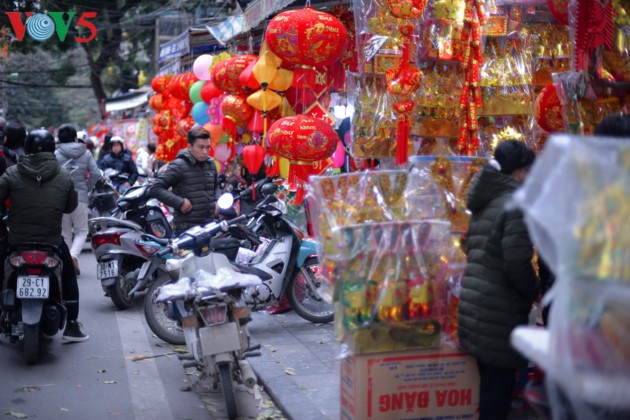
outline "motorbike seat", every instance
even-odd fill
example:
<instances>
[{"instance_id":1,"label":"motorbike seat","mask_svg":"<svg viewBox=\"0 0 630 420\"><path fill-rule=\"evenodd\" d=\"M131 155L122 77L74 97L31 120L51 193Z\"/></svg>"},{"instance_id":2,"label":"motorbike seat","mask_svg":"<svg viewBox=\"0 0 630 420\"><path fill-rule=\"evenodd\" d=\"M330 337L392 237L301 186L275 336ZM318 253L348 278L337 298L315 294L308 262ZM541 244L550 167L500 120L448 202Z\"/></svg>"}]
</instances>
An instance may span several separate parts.
<instances>
[{"instance_id":1,"label":"motorbike seat","mask_svg":"<svg viewBox=\"0 0 630 420\"><path fill-rule=\"evenodd\" d=\"M232 263L235 268L242 273L250 274L254 275L258 277L263 281L268 280L272 278L271 274L268 273L258 268L252 266L248 266L235 263Z\"/></svg>"}]
</instances>

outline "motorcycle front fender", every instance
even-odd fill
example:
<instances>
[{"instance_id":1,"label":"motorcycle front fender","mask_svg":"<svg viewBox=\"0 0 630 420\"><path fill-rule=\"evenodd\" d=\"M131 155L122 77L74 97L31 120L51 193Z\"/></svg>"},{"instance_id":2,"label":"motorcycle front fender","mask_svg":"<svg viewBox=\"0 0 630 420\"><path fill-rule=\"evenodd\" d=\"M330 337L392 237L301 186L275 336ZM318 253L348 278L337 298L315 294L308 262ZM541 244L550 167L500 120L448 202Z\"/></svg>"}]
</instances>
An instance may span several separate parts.
<instances>
[{"instance_id":1,"label":"motorcycle front fender","mask_svg":"<svg viewBox=\"0 0 630 420\"><path fill-rule=\"evenodd\" d=\"M40 322L45 299L24 299L20 301L21 305L21 316L22 320L25 324L32 325L38 324Z\"/></svg>"},{"instance_id":2,"label":"motorcycle front fender","mask_svg":"<svg viewBox=\"0 0 630 420\"><path fill-rule=\"evenodd\" d=\"M117 280L117 278L107 278L101 280L101 285L103 288L107 288L115 285Z\"/></svg>"},{"instance_id":3,"label":"motorcycle front fender","mask_svg":"<svg viewBox=\"0 0 630 420\"><path fill-rule=\"evenodd\" d=\"M304 239L301 242L300 247L296 261L296 267L302 267L307 258L311 256L317 256L317 244L315 241Z\"/></svg>"}]
</instances>

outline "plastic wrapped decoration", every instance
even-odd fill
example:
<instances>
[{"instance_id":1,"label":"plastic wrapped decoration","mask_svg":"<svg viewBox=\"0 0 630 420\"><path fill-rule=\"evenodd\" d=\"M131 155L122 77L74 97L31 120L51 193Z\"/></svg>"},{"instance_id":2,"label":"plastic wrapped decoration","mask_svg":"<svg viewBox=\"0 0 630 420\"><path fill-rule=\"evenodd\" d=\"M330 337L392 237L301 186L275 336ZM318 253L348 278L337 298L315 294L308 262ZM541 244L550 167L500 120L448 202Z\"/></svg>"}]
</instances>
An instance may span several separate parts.
<instances>
[{"instance_id":1,"label":"plastic wrapped decoration","mask_svg":"<svg viewBox=\"0 0 630 420\"><path fill-rule=\"evenodd\" d=\"M630 216L630 144L624 141L592 137L552 136L543 152L538 158L523 187L515 196L516 203L524 212L527 225L535 246L557 276L551 295L553 299L550 315L550 337L547 379L557 383L568 399L575 418L579 420L598 418L627 418L630 408L627 391L630 386L630 315L627 302L630 297L630 225L626 222ZM557 415L567 408L566 400L551 400L552 411Z\"/></svg>"},{"instance_id":2,"label":"plastic wrapped decoration","mask_svg":"<svg viewBox=\"0 0 630 420\"><path fill-rule=\"evenodd\" d=\"M525 45L514 40L511 42L505 38L498 39L487 37L485 48L484 64L481 70L482 107L479 114L483 116L510 115L524 115L531 114L532 107L531 76L531 70L528 63L523 54L526 50Z\"/></svg>"},{"instance_id":3,"label":"plastic wrapped decoration","mask_svg":"<svg viewBox=\"0 0 630 420\"><path fill-rule=\"evenodd\" d=\"M614 43L614 47L611 51L605 50L602 52L604 69L612 75L617 82L630 82L630 34L627 29L630 25L630 5L626 3L624 4L619 0L613 1Z\"/></svg>"},{"instance_id":4,"label":"plastic wrapped decoration","mask_svg":"<svg viewBox=\"0 0 630 420\"><path fill-rule=\"evenodd\" d=\"M528 33L528 40L531 46L528 51L534 51L533 58L533 69L532 82L536 88L543 88L552 83L552 74L565 72L571 69L571 43L569 33L569 28L563 25L547 23L529 23L523 26L523 32Z\"/></svg>"},{"instance_id":5,"label":"plastic wrapped decoration","mask_svg":"<svg viewBox=\"0 0 630 420\"><path fill-rule=\"evenodd\" d=\"M384 78L378 78L367 75L349 74L347 78L348 92L348 101L354 108L352 119L352 142L348 146L353 156L363 158L373 158L394 157L396 152L396 117L393 112L393 99L387 91L387 85Z\"/></svg>"}]
</instances>

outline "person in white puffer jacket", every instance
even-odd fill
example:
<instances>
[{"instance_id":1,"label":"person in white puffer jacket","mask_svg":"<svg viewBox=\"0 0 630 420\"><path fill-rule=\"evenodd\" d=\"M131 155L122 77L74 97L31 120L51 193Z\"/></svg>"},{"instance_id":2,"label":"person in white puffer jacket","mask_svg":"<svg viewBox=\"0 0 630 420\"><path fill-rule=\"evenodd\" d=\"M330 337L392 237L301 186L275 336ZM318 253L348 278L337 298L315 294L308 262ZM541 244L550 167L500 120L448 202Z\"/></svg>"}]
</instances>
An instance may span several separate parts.
<instances>
[{"instance_id":1,"label":"person in white puffer jacket","mask_svg":"<svg viewBox=\"0 0 630 420\"><path fill-rule=\"evenodd\" d=\"M80 274L78 259L87 238L88 230L88 215L89 193L94 187L100 175L100 171L92 155L83 143L77 142L77 131L71 124L64 124L58 128L59 144L55 151L55 155L61 166L66 168L71 175L75 188L78 193L78 206L72 213L63 215L62 228L62 233L64 240L70 249L76 273Z\"/></svg>"}]
</instances>

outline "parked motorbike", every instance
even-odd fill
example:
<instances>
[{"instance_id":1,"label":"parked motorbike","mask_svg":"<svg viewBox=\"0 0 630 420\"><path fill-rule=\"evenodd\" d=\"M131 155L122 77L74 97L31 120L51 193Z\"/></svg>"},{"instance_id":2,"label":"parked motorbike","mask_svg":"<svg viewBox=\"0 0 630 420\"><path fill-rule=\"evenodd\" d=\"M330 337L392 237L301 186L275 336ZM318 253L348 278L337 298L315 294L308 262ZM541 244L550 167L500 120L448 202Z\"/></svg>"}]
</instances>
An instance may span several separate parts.
<instances>
[{"instance_id":1,"label":"parked motorbike","mask_svg":"<svg viewBox=\"0 0 630 420\"><path fill-rule=\"evenodd\" d=\"M88 206L89 210L89 218L102 217L111 216L116 207L116 202L118 195L110 179L102 173L97 182L93 190L89 194L89 202Z\"/></svg>"},{"instance_id":2,"label":"parked motorbike","mask_svg":"<svg viewBox=\"0 0 630 420\"><path fill-rule=\"evenodd\" d=\"M213 251L208 248L208 244L212 244L216 234L222 230L227 233L228 229L246 217L241 216L229 221L222 221L191 229L175 240L166 248L156 253L156 257L162 257L167 253L182 249L189 249L194 252L188 259L188 263L184 260L180 279L175 283L164 285L156 291L155 304L174 307L181 318L185 340L189 354L180 358L188 361L184 363L184 367L195 367L202 372L202 377L210 377L215 388L221 385L229 419L236 418L238 414L232 383L244 384L252 389L258 381L246 358L261 354L253 351L261 347L251 348L246 324L251 319L248 307L242 303L241 297L244 286L254 287L262 284L261 279L253 274L253 269L248 273L242 268L234 268L233 264L228 260L229 248L223 248L215 242ZM186 277L190 272L194 272L194 277Z\"/></svg>"},{"instance_id":3,"label":"parked motorbike","mask_svg":"<svg viewBox=\"0 0 630 420\"><path fill-rule=\"evenodd\" d=\"M35 364L39 359L44 341L40 340L42 334L49 337L64 329L67 315L67 311L62 299L62 285L61 280L62 264L59 249L53 245L41 243L24 243L19 245L11 252L4 265L5 277L2 291L0 295L0 306L2 311L0 317L0 332L9 337L11 342L21 341L23 345L23 356L27 364Z\"/></svg>"},{"instance_id":4,"label":"parked motorbike","mask_svg":"<svg viewBox=\"0 0 630 420\"><path fill-rule=\"evenodd\" d=\"M172 235L172 229L160 207L158 202L148 197L148 184L131 188L117 200L114 216L120 215L121 219L114 217L101 217L88 220L92 249L97 260L97 276L106 295L110 297L117 308L122 310L130 307L133 303L135 294L145 289L149 285L146 281L139 285L138 280L143 265L155 251L165 244Z\"/></svg>"}]
</instances>

